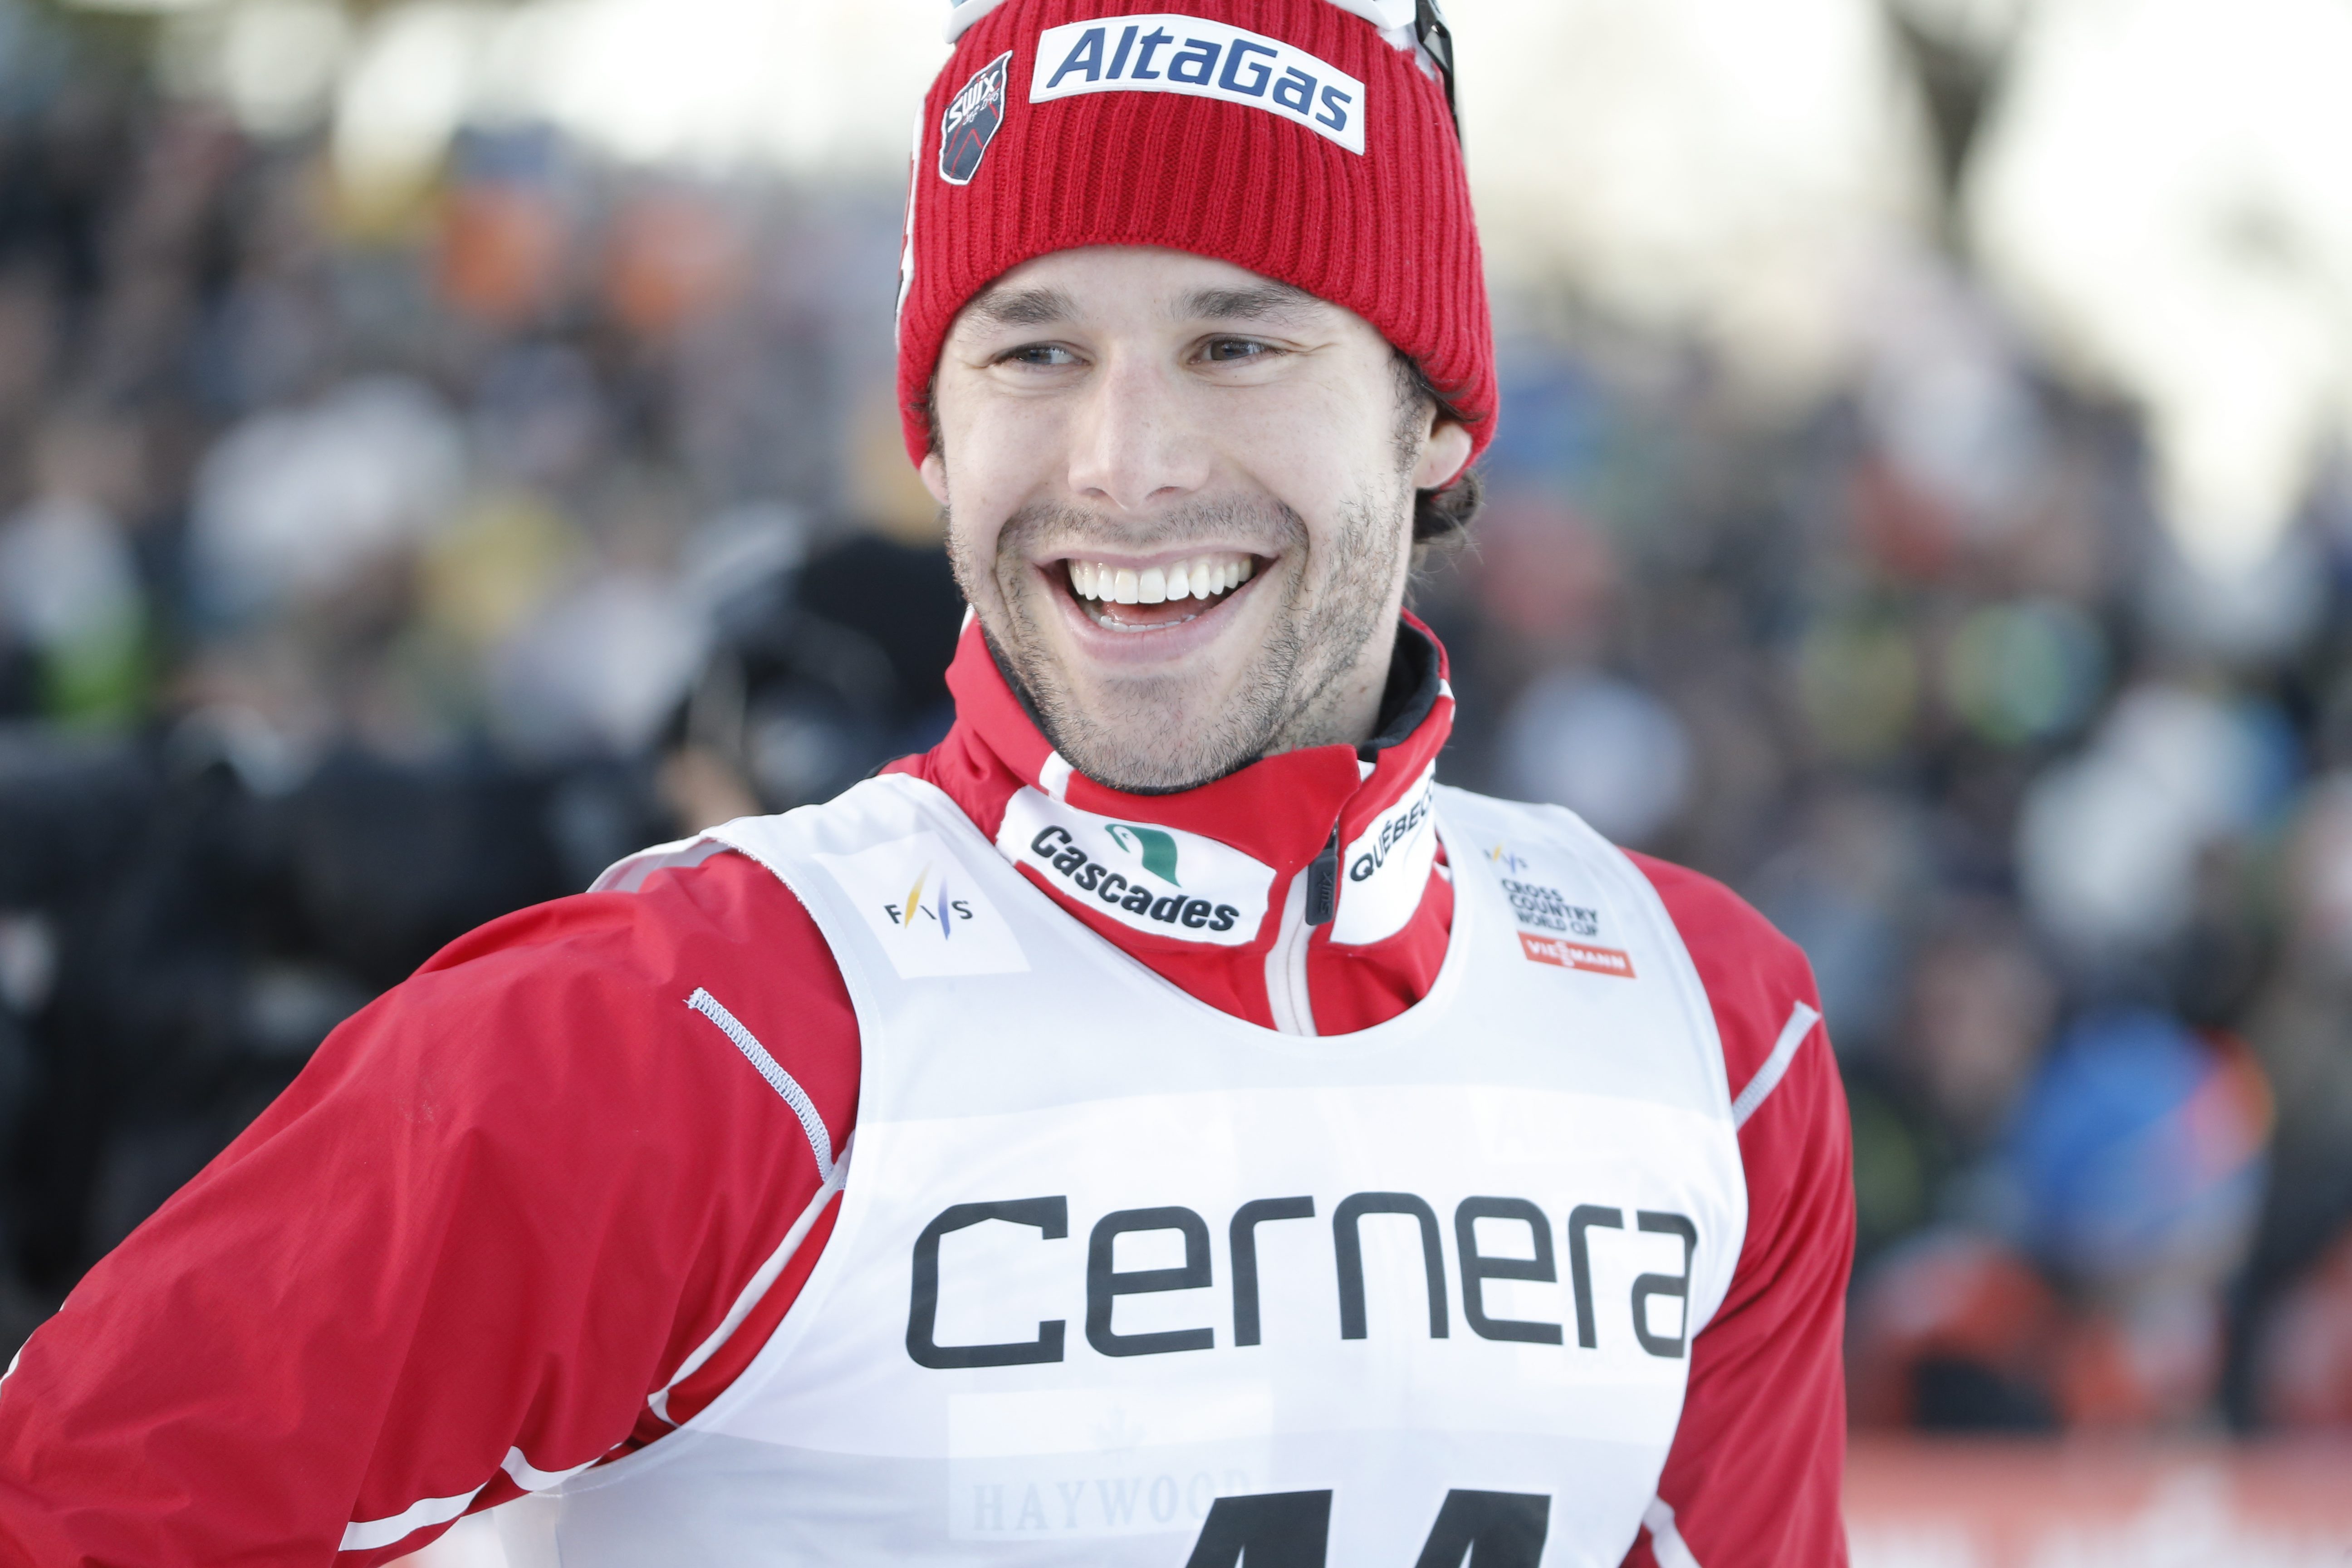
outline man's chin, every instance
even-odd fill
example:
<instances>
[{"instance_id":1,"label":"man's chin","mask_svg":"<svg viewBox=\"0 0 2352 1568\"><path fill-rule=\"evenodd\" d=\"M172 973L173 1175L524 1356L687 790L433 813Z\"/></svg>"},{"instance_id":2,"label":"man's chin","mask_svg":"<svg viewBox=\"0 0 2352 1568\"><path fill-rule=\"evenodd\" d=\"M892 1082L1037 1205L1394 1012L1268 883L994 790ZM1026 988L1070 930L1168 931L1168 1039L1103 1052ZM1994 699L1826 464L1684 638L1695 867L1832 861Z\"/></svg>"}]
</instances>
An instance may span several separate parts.
<instances>
[{"instance_id":1,"label":"man's chin","mask_svg":"<svg viewBox=\"0 0 2352 1568\"><path fill-rule=\"evenodd\" d=\"M1192 626L1171 633L1113 633L1054 623L1034 612L1053 605L1031 605L1031 615L1017 617L1014 639L989 638L1000 668L1013 679L1064 759L1095 783L1132 794L1170 794L1215 781L1265 754L1275 731L1284 673L1263 638L1237 618L1234 634L1201 637Z\"/></svg>"},{"instance_id":2,"label":"man's chin","mask_svg":"<svg viewBox=\"0 0 2352 1568\"><path fill-rule=\"evenodd\" d=\"M1097 783L1132 794L1165 794L1192 788L1226 775L1263 754L1263 742L1232 705L1202 689L1199 682L1170 678L1129 678L1064 686L1065 700L1044 705L1053 741L1071 766Z\"/></svg>"}]
</instances>

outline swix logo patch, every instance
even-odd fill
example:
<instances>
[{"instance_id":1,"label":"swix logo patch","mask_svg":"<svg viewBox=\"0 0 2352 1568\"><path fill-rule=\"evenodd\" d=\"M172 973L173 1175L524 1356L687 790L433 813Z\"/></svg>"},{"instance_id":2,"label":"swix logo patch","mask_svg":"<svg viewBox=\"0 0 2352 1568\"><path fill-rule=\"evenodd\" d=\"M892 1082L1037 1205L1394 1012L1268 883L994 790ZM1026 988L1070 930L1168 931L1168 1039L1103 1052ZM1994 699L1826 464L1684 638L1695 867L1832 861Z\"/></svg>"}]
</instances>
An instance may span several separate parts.
<instances>
[{"instance_id":1,"label":"swix logo patch","mask_svg":"<svg viewBox=\"0 0 2352 1568\"><path fill-rule=\"evenodd\" d=\"M1329 941L1345 944L1363 944L1381 941L1402 930L1419 906L1433 866L1437 840L1433 818L1434 763L1397 802L1372 820L1343 853L1344 878Z\"/></svg>"},{"instance_id":2,"label":"swix logo patch","mask_svg":"<svg viewBox=\"0 0 2352 1568\"><path fill-rule=\"evenodd\" d=\"M1012 931L981 889L979 883L936 835L925 831L849 856L815 856L848 895L901 978L949 977L1025 972L1029 965Z\"/></svg>"},{"instance_id":3,"label":"swix logo patch","mask_svg":"<svg viewBox=\"0 0 2352 1568\"><path fill-rule=\"evenodd\" d=\"M974 74L954 96L942 117L939 174L943 181L957 185L968 184L976 174L987 149L1003 123L1007 97L1007 77L1013 51L1007 50Z\"/></svg>"},{"instance_id":4,"label":"swix logo patch","mask_svg":"<svg viewBox=\"0 0 2352 1568\"><path fill-rule=\"evenodd\" d=\"M1636 974L1629 953L1588 941L1601 935L1602 915L1597 905L1580 901L1538 878L1532 860L1498 843L1488 856L1498 870L1500 884L1512 906L1523 954L1531 961L1566 968L1632 978Z\"/></svg>"},{"instance_id":5,"label":"swix logo patch","mask_svg":"<svg viewBox=\"0 0 2352 1568\"><path fill-rule=\"evenodd\" d=\"M1364 83L1301 48L1224 23L1178 14L1151 14L1068 24L1045 30L1039 36L1028 100L1032 103L1096 92L1150 90L1211 98L1258 109L1306 128L1356 154L1364 153Z\"/></svg>"},{"instance_id":6,"label":"swix logo patch","mask_svg":"<svg viewBox=\"0 0 2352 1568\"><path fill-rule=\"evenodd\" d=\"M1009 803L996 841L1001 853L1061 895L1141 932L1221 946L1243 946L1255 938L1266 909L1274 868L1222 842L1189 832L1095 815L1024 787Z\"/></svg>"}]
</instances>

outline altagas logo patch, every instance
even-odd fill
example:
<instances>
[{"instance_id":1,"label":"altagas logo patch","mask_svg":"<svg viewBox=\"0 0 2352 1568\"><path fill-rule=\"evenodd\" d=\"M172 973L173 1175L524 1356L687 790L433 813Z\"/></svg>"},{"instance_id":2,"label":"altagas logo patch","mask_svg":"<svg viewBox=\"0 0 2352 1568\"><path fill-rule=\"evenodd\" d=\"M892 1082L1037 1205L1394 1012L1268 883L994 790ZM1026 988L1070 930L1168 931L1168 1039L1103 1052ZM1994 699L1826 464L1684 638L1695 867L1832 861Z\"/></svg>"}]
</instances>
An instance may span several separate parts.
<instances>
[{"instance_id":1,"label":"altagas logo patch","mask_svg":"<svg viewBox=\"0 0 2352 1568\"><path fill-rule=\"evenodd\" d=\"M1042 31L1037 41L1028 101L1034 103L1103 92L1153 92L1203 97L1256 110L1294 124L1360 156L1365 151L1365 86L1360 79L1293 44L1224 23L1182 14L1148 14L1066 24Z\"/></svg>"},{"instance_id":2,"label":"altagas logo patch","mask_svg":"<svg viewBox=\"0 0 2352 1568\"><path fill-rule=\"evenodd\" d=\"M1009 804L996 842L1001 853L1063 897L1145 933L1223 946L1243 946L1255 938L1265 913L1274 868L1217 840L1176 829L1103 816L1055 801L1033 788L1023 788Z\"/></svg>"},{"instance_id":3,"label":"altagas logo patch","mask_svg":"<svg viewBox=\"0 0 2352 1568\"><path fill-rule=\"evenodd\" d=\"M942 117L939 174L943 181L957 185L968 184L976 174L987 149L1003 123L1007 99L1007 76L1013 51L1007 50L974 74L954 96Z\"/></svg>"}]
</instances>

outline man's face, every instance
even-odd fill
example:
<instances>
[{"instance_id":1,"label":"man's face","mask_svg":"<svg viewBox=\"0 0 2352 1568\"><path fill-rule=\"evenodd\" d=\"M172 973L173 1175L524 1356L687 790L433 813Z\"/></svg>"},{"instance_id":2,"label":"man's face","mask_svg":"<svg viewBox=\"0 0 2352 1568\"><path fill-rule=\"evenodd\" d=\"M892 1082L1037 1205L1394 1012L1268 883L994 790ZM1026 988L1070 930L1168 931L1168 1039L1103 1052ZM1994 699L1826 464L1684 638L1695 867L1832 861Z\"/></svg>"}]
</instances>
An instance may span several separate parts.
<instances>
[{"instance_id":1,"label":"man's face","mask_svg":"<svg viewBox=\"0 0 2352 1568\"><path fill-rule=\"evenodd\" d=\"M1409 568L1413 491L1447 483L1468 459L1470 437L1406 390L1389 343L1356 314L1226 263L1160 248L1097 247L1050 254L1008 272L962 310L946 341L933 392L940 446L922 466L926 484L949 514L949 549L964 592L1066 760L1096 781L1139 792L1189 788L1276 751L1370 738Z\"/></svg>"}]
</instances>

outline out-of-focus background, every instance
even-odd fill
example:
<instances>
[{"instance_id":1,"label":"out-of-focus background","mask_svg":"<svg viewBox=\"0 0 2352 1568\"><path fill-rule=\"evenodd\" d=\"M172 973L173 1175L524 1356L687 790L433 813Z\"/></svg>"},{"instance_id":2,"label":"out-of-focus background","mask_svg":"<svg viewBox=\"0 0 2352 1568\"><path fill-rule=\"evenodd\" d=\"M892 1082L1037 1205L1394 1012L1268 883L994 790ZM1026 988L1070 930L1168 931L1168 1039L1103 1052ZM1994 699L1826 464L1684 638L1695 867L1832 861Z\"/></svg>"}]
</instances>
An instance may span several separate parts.
<instances>
[{"instance_id":1,"label":"out-of-focus background","mask_svg":"<svg viewBox=\"0 0 2352 1568\"><path fill-rule=\"evenodd\" d=\"M1570 805L1608 834L1727 879L1805 947L1853 1103L1861 1246L1850 1337L1859 1559L1884 1564L2340 1563L2352 1528L2326 1475L2263 1445L2352 1429L2352 4L2295 0L1453 0L1467 144L1496 297L1505 407L1473 544L1432 563L1415 600L1452 648L1462 715L1445 772L1463 785ZM238 1130L339 1020L472 923L579 888L617 854L741 811L816 800L941 732L958 603L890 407L891 320L909 112L940 59L943 0L0 0L0 1339L20 1340L78 1277ZM1907 1444L1916 1433L2070 1436L2058 1459Z\"/></svg>"}]
</instances>

